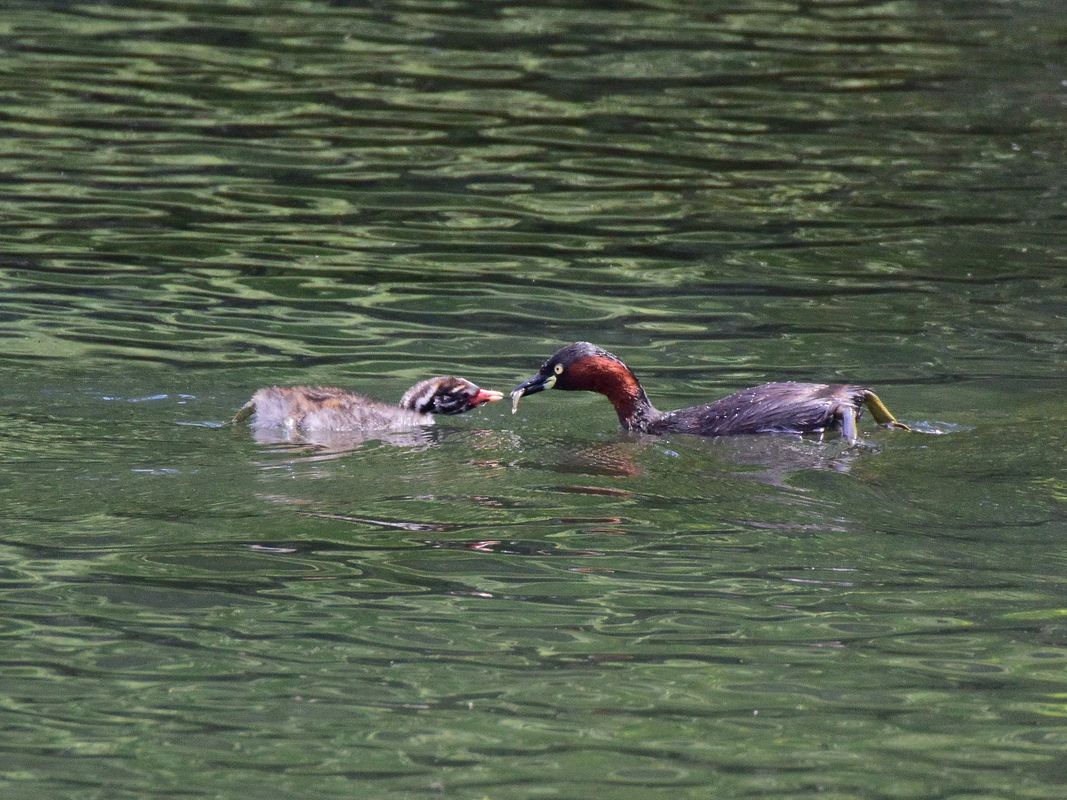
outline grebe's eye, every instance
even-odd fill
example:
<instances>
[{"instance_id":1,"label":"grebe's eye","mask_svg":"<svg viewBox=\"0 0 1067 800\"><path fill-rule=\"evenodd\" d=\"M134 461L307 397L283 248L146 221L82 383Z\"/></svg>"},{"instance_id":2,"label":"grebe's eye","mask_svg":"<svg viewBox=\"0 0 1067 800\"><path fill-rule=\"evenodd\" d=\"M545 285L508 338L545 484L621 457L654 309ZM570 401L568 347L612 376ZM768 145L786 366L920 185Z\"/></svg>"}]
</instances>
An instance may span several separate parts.
<instances>
[{"instance_id":1,"label":"grebe's eye","mask_svg":"<svg viewBox=\"0 0 1067 800\"><path fill-rule=\"evenodd\" d=\"M564 371L564 366L561 364L556 364L554 368L554 373L557 375L561 375Z\"/></svg>"}]
</instances>

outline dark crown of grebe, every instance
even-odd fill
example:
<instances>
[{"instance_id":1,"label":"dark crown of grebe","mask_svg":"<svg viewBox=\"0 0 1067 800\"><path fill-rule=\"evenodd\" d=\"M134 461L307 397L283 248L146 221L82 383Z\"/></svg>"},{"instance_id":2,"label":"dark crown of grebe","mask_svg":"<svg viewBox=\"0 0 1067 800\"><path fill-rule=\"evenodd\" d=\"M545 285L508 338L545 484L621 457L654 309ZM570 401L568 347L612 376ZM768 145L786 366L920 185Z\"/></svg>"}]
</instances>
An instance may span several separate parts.
<instances>
[{"instance_id":1,"label":"dark crown of grebe","mask_svg":"<svg viewBox=\"0 0 1067 800\"><path fill-rule=\"evenodd\" d=\"M513 414L522 397L548 389L585 390L603 394L612 402L622 426L626 430L653 434L686 433L707 436L760 433L807 433L839 428L851 444L858 436L856 423L865 405L877 422L888 427L909 428L897 421L875 394L863 386L784 382L770 383L750 388L708 404L665 413L654 408L633 372L616 355L588 342L576 342L560 349L542 364L537 373L511 391Z\"/></svg>"},{"instance_id":2,"label":"dark crown of grebe","mask_svg":"<svg viewBox=\"0 0 1067 800\"><path fill-rule=\"evenodd\" d=\"M399 407L424 413L452 415L463 413L486 403L501 399L503 394L496 391L482 389L470 381L454 376L442 376L424 380L414 385L404 394L399 403Z\"/></svg>"}]
</instances>

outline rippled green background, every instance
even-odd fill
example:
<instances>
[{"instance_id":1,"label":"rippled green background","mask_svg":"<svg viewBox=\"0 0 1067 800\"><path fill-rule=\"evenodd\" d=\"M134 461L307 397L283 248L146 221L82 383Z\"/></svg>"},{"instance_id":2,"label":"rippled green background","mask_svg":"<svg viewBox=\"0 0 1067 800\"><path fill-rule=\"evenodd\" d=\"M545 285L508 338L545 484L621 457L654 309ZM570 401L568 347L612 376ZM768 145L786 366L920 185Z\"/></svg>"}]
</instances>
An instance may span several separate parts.
<instances>
[{"instance_id":1,"label":"rippled green background","mask_svg":"<svg viewBox=\"0 0 1067 800\"><path fill-rule=\"evenodd\" d=\"M1067 665L1064 420L1067 26L1061 2L481 2L5 2L0 24L0 795L15 798L847 798L1062 798ZM559 392L446 420L421 443L369 442L346 452L256 442L247 430L217 427L262 384L339 383L391 400L421 376L453 372L506 392L562 343L589 338L627 359L661 409L697 403L772 377L872 384L901 418L936 436L865 429L864 448L779 437L714 440L625 437L603 397Z\"/></svg>"}]
</instances>

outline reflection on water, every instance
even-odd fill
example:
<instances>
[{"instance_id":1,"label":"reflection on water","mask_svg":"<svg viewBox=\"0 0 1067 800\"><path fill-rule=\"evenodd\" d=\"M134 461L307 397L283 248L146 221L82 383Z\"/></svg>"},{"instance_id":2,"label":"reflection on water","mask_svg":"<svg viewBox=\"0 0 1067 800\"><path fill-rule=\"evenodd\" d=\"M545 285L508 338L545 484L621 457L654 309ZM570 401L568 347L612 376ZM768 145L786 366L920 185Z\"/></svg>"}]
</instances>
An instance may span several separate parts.
<instances>
[{"instance_id":1,"label":"reflection on water","mask_svg":"<svg viewBox=\"0 0 1067 800\"><path fill-rule=\"evenodd\" d=\"M1063 413L1065 100L1060 10L1049 2L885 3L526 4L386 2L371 4L48 4L9 1L0 24L0 211L0 360L5 370L0 425L0 667L4 681L0 795L24 798L478 796L706 797L996 797L1060 798L1065 683ZM834 438L626 438L602 398L565 397L391 437L257 440L246 429L222 426L253 388L270 382L356 385L392 398L425 374L460 373L483 385L514 385L547 351L590 338L625 358L667 408L688 406L772 379L868 383L922 435L867 429L854 450Z\"/></svg>"},{"instance_id":2,"label":"reflection on water","mask_svg":"<svg viewBox=\"0 0 1067 800\"><path fill-rule=\"evenodd\" d=\"M304 431L293 428L281 427L263 427L253 426L251 430L252 436L257 443L264 445L303 445L320 455L329 454L337 455L355 449L368 442L380 442L388 445L410 447L433 444L437 436L437 430L432 427L413 428L409 430L361 431Z\"/></svg>"}]
</instances>

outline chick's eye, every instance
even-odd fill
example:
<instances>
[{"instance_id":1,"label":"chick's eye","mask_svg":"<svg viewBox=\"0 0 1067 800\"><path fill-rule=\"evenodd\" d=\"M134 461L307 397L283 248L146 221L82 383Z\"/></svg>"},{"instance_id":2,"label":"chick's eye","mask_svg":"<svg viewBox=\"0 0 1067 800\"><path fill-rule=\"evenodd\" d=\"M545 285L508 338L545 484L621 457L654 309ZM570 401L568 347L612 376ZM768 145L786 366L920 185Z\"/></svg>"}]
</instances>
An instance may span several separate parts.
<instances>
[{"instance_id":1,"label":"chick's eye","mask_svg":"<svg viewBox=\"0 0 1067 800\"><path fill-rule=\"evenodd\" d=\"M564 370L564 366L561 364L556 364L554 368L554 373L557 375L561 375Z\"/></svg>"}]
</instances>

